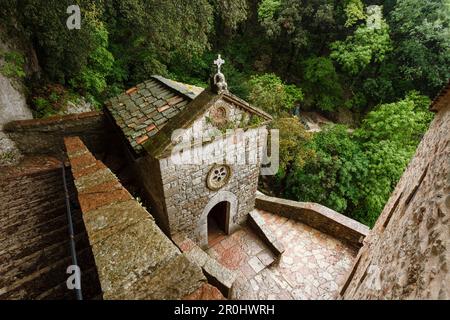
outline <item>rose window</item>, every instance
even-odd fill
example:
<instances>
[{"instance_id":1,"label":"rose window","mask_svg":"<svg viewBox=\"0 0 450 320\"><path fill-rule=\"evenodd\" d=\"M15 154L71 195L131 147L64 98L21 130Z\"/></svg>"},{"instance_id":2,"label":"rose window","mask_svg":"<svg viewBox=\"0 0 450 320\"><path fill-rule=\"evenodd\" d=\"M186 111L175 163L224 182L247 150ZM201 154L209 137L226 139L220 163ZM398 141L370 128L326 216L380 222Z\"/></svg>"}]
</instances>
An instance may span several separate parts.
<instances>
[{"instance_id":1,"label":"rose window","mask_svg":"<svg viewBox=\"0 0 450 320\"><path fill-rule=\"evenodd\" d=\"M207 185L209 189L213 190L217 190L221 188L227 184L231 175L231 170L229 166L225 165L215 165L210 171L208 175L207 181Z\"/></svg>"},{"instance_id":2,"label":"rose window","mask_svg":"<svg viewBox=\"0 0 450 320\"><path fill-rule=\"evenodd\" d=\"M210 116L213 123L215 125L220 127L226 124L228 120L228 115L227 108L223 105L219 104L212 108L210 112Z\"/></svg>"}]
</instances>

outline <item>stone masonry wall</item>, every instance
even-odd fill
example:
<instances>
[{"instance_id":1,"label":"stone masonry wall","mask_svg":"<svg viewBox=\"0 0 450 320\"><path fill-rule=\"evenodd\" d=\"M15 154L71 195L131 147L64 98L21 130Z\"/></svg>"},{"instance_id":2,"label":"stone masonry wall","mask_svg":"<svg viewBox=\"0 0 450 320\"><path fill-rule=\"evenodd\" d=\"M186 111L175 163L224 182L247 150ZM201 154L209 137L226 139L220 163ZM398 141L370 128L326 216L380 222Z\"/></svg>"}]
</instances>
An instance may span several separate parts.
<instances>
[{"instance_id":1,"label":"stone masonry wall","mask_svg":"<svg viewBox=\"0 0 450 320\"><path fill-rule=\"evenodd\" d=\"M197 165L174 165L170 159L160 160L165 201L168 216L172 234L182 231L201 245L205 244L207 234L198 231L199 223L207 223L199 220L207 218L204 211L211 199L221 194L225 195L220 200L225 200L236 206L236 212L232 219L231 232L234 227L245 220L246 216L254 207L256 193L260 166L259 163L251 165L230 165L231 171L231 178L225 186L217 191L213 191L208 188L206 182L207 176L214 163ZM251 147L257 149L258 145Z\"/></svg>"},{"instance_id":2,"label":"stone masonry wall","mask_svg":"<svg viewBox=\"0 0 450 320\"><path fill-rule=\"evenodd\" d=\"M65 138L65 143L73 174L84 221L95 260L104 299L180 299L198 295L205 290L206 279L202 272L201 268L193 264L163 233L158 227L151 216L127 191L120 183L112 172L99 161L94 158L79 138Z\"/></svg>"},{"instance_id":3,"label":"stone masonry wall","mask_svg":"<svg viewBox=\"0 0 450 320\"><path fill-rule=\"evenodd\" d=\"M379 218L373 230L366 239L364 247L360 250L353 269L341 291L341 296L345 299L450 299L450 234L449 230L450 202L450 89L439 101L432 106L439 106L439 110L418 148L414 157L407 168Z\"/></svg>"},{"instance_id":4,"label":"stone masonry wall","mask_svg":"<svg viewBox=\"0 0 450 320\"><path fill-rule=\"evenodd\" d=\"M214 140L205 146L199 146L192 154L200 155L196 151L203 152L201 156L204 162L200 161L189 164L178 164L175 156L160 160L160 167L167 215L172 236L181 230L203 247L207 244L207 234L206 223L208 212L204 212L208 204L215 201L219 202L225 200L231 203L231 215L230 232L240 223L244 221L248 213L253 209L257 187L260 167L260 157L266 142L265 137L260 137L258 129L253 128L246 131L238 130L232 135L228 136L227 140ZM215 163L224 163L224 155L228 145L227 156L232 173L230 179L224 187L217 191L213 191L208 188L206 183L207 175ZM192 137L197 132L211 132L214 130L208 120L209 111L194 123L192 127L200 129L196 130L189 129L188 136ZM228 104L228 118L235 122L242 120L244 112ZM247 161L250 153L256 156L252 161ZM203 148L209 148L205 153Z\"/></svg>"},{"instance_id":5,"label":"stone masonry wall","mask_svg":"<svg viewBox=\"0 0 450 320\"><path fill-rule=\"evenodd\" d=\"M44 119L37 119L14 121L5 125L4 130L11 139L12 139L23 154L39 154L60 155L65 150L63 137L68 136L79 136L85 141L90 149L95 153L104 151L109 134L104 117L103 113L99 112L88 112L78 114L62 116L54 116Z\"/></svg>"},{"instance_id":6,"label":"stone masonry wall","mask_svg":"<svg viewBox=\"0 0 450 320\"><path fill-rule=\"evenodd\" d=\"M166 234L170 234L170 228L164 201L164 194L160 168L158 160L147 156L138 159L135 163L136 174L139 175L141 184L145 191L146 198L145 200L150 203L152 210L152 214L159 226Z\"/></svg>"}]
</instances>

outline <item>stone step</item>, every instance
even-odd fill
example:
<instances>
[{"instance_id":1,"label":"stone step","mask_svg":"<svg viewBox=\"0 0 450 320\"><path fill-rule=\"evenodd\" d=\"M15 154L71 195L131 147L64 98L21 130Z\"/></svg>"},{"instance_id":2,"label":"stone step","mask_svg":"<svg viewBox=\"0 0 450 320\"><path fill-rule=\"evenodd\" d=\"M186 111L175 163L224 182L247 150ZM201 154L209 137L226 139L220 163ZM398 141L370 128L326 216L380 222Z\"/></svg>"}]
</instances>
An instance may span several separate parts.
<instances>
[{"instance_id":1,"label":"stone step","mask_svg":"<svg viewBox=\"0 0 450 320\"><path fill-rule=\"evenodd\" d=\"M60 228L68 224L67 215L61 213L65 213L65 208L56 208L60 210L61 214L54 218L46 221L37 221L33 223L29 223L23 222L14 224L2 229L0 235L0 243L7 241L11 238L11 236L17 237L27 232L27 233L32 234L32 233L39 234L44 234L49 232ZM74 210L76 211L72 211L72 220L77 221L81 219L81 214L79 210Z\"/></svg>"},{"instance_id":2,"label":"stone step","mask_svg":"<svg viewBox=\"0 0 450 320\"><path fill-rule=\"evenodd\" d=\"M67 285L65 281L58 285L49 289L38 295L35 299L38 300L75 300L76 296L75 295L75 291L67 289Z\"/></svg>"},{"instance_id":3,"label":"stone step","mask_svg":"<svg viewBox=\"0 0 450 320\"><path fill-rule=\"evenodd\" d=\"M17 280L13 283L0 289L0 299L33 299L42 292L44 292L67 279L67 275L65 272L68 265L70 265L71 257L67 257L62 259L35 272Z\"/></svg>"},{"instance_id":4,"label":"stone step","mask_svg":"<svg viewBox=\"0 0 450 320\"><path fill-rule=\"evenodd\" d=\"M40 251L34 253L18 260L11 260L1 266L0 268L2 276L0 279L0 287L5 286L9 283L13 283L17 279L23 278L27 275L67 256L70 252L70 243L68 238L67 240L59 243L56 243ZM82 233L75 236L75 240L77 252L89 248L89 242L86 233ZM89 259L88 261L79 261L79 264L92 264Z\"/></svg>"},{"instance_id":5,"label":"stone step","mask_svg":"<svg viewBox=\"0 0 450 320\"><path fill-rule=\"evenodd\" d=\"M0 243L4 239L8 238L14 235L19 235L31 229L38 229L42 233L46 233L46 230L57 229L60 224L67 224L67 212L66 203L58 206L56 205L44 213L40 213L33 216L30 216L26 219L22 219L12 224L6 225L0 227ZM82 218L81 212L78 208L74 208L74 205L71 204L70 209L71 207L72 221L79 220Z\"/></svg>"},{"instance_id":6,"label":"stone step","mask_svg":"<svg viewBox=\"0 0 450 320\"><path fill-rule=\"evenodd\" d=\"M10 211L20 209L26 207L33 207L38 202L46 199L50 199L59 198L64 192L63 186L60 181L56 180L49 182L53 185L45 185L39 186L35 184L31 181L30 183L33 187L27 186L27 188L33 188L32 192L29 190L23 190L19 189L19 188L15 190L16 194L10 195L0 194L0 198L4 201L0 205L0 210L6 210Z\"/></svg>"},{"instance_id":7,"label":"stone step","mask_svg":"<svg viewBox=\"0 0 450 320\"><path fill-rule=\"evenodd\" d=\"M6 199L9 197L13 197L12 200L25 194L21 193L18 193L18 191L25 191L30 190L30 186L33 190L33 193L27 192L25 196L33 196L33 194L42 194L42 190L52 189L56 186L62 185L62 176L60 170L51 174L33 177L28 176L21 178L18 180L4 180L0 186L0 196Z\"/></svg>"},{"instance_id":8,"label":"stone step","mask_svg":"<svg viewBox=\"0 0 450 320\"><path fill-rule=\"evenodd\" d=\"M37 203L34 207L30 207L19 211L11 211L7 213L7 215L0 216L0 236L5 233L7 229L11 228L17 225L24 225L23 228L27 228L25 225L35 226L34 225L46 222L54 219L61 215L61 212L66 212L66 207L65 196L61 194L60 196L53 199L44 199L41 203ZM73 205L72 204L72 209L75 209ZM76 197L72 198L76 200ZM76 210L72 210L73 212Z\"/></svg>"},{"instance_id":9,"label":"stone step","mask_svg":"<svg viewBox=\"0 0 450 320\"><path fill-rule=\"evenodd\" d=\"M101 290L100 285L94 285L99 283L98 278L97 271L95 267L94 267L84 272L82 270L81 283L81 288L83 300L102 300ZM76 300L76 294L74 290L68 290L66 280L56 286L40 294L35 298L38 300Z\"/></svg>"},{"instance_id":10,"label":"stone step","mask_svg":"<svg viewBox=\"0 0 450 320\"><path fill-rule=\"evenodd\" d=\"M24 277L20 278L4 287L0 288L0 299L38 299L39 296L43 295L50 299L57 298L52 296L52 289L55 289L58 293L58 289L55 288L66 282L69 275L66 272L67 267L73 263L68 251L68 255ZM85 266L82 266L82 263L88 261L92 261L91 256L92 254L90 248L83 249L77 255L80 267L89 270L93 268L92 263Z\"/></svg>"},{"instance_id":11,"label":"stone step","mask_svg":"<svg viewBox=\"0 0 450 320\"><path fill-rule=\"evenodd\" d=\"M26 175L18 176L8 177L4 179L0 182L0 190L2 190L2 187L6 185L18 185L27 180L34 179L38 181L40 180L41 181L57 176L58 174L61 175L61 171L60 169L56 169L54 170L50 170L40 171L32 173Z\"/></svg>"},{"instance_id":12,"label":"stone step","mask_svg":"<svg viewBox=\"0 0 450 320\"><path fill-rule=\"evenodd\" d=\"M44 249L52 244L65 241L69 238L68 229L67 225L63 227L43 235L39 235L29 240L26 236L19 237L19 242L14 236L6 245L1 244L3 248L0 251L0 261L6 261L10 259L14 260L18 260L33 253ZM74 222L74 230L83 230L84 226L83 221Z\"/></svg>"},{"instance_id":13,"label":"stone step","mask_svg":"<svg viewBox=\"0 0 450 320\"><path fill-rule=\"evenodd\" d=\"M18 222L26 223L28 219L36 220L36 218L43 221L52 219L61 213L54 209L60 209L65 208L65 198L55 198L53 199L45 199L38 201L34 203L34 207L29 204L23 204L21 209L14 209L10 208L4 215L0 217L0 232L2 232L4 228L8 227Z\"/></svg>"}]
</instances>

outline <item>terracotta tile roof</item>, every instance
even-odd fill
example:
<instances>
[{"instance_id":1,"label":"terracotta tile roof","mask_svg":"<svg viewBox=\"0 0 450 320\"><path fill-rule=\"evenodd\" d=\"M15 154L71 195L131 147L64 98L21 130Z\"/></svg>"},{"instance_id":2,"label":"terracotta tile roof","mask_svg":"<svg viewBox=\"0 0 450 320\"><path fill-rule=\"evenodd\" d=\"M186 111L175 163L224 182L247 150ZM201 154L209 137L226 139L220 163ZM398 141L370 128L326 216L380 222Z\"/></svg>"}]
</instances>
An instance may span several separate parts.
<instances>
[{"instance_id":1,"label":"terracotta tile roof","mask_svg":"<svg viewBox=\"0 0 450 320\"><path fill-rule=\"evenodd\" d=\"M151 79L134 87L129 89L124 93L106 102L106 107L116 123L122 131L137 155L143 150L142 144L162 129L168 121L185 108L187 104L203 91L203 88L188 85L184 84L158 76L152 76Z\"/></svg>"},{"instance_id":2,"label":"terracotta tile roof","mask_svg":"<svg viewBox=\"0 0 450 320\"><path fill-rule=\"evenodd\" d=\"M180 128L186 128L205 112L218 99L223 98L231 103L259 116L268 121L272 119L270 115L263 111L250 105L245 101L228 92L217 94L209 90L181 83L158 76L152 76L150 80L129 89L124 93L106 102L106 107L116 124L120 129L138 157L144 149L155 157L161 156L171 145L171 135L174 130Z\"/></svg>"}]
</instances>

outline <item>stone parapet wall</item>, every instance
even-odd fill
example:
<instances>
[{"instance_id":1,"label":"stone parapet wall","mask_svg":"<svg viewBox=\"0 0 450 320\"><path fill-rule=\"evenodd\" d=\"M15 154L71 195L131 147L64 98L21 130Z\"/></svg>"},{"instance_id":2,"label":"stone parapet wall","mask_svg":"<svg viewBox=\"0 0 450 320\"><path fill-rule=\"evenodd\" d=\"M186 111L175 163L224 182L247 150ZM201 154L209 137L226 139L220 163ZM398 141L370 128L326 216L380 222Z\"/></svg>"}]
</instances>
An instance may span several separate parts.
<instances>
[{"instance_id":1,"label":"stone parapet wall","mask_svg":"<svg viewBox=\"0 0 450 320\"><path fill-rule=\"evenodd\" d=\"M95 159L78 137L65 138L65 143L73 174L83 217L96 265L104 299L181 299L187 297L201 289L206 283L206 279L202 272L201 268L192 263L157 226L152 217L128 192L120 183L112 172L101 162Z\"/></svg>"},{"instance_id":2,"label":"stone parapet wall","mask_svg":"<svg viewBox=\"0 0 450 320\"><path fill-rule=\"evenodd\" d=\"M60 156L65 151L64 142L64 137L69 136L79 136L87 145L92 152L99 153L104 151L107 139L109 135L104 116L102 112L89 112L85 113L61 116L54 116L43 119L35 119L15 121L7 123L4 127L4 131L15 143L22 154L26 155L30 154L37 155L41 154L56 155Z\"/></svg>"},{"instance_id":3,"label":"stone parapet wall","mask_svg":"<svg viewBox=\"0 0 450 320\"><path fill-rule=\"evenodd\" d=\"M283 216L287 218L301 222L322 232L330 235L342 241L355 248L361 247L363 240L369 232L368 227L356 221L317 203L301 202L266 196L258 192L256 198L255 207L259 209Z\"/></svg>"},{"instance_id":4,"label":"stone parapet wall","mask_svg":"<svg viewBox=\"0 0 450 320\"><path fill-rule=\"evenodd\" d=\"M450 293L450 234L449 229L450 219L450 87L446 88L432 105L431 109L438 112L418 147L417 151L400 180L379 218L374 228L366 239L364 247L360 251L346 282L341 291L341 296L345 299L450 299Z\"/></svg>"},{"instance_id":5,"label":"stone parapet wall","mask_svg":"<svg viewBox=\"0 0 450 320\"><path fill-rule=\"evenodd\" d=\"M275 255L277 259L272 262L279 262L279 260L285 249L282 243L275 236L271 231L262 217L257 210L253 210L248 217L248 222L250 226L253 230L264 242L271 250Z\"/></svg>"},{"instance_id":6,"label":"stone parapet wall","mask_svg":"<svg viewBox=\"0 0 450 320\"><path fill-rule=\"evenodd\" d=\"M205 252L183 233L178 233L173 238L173 240L178 247L186 256L189 260L198 266L201 267L209 282L215 286L221 293L222 297L218 296L221 300L225 297L230 298L232 293L232 288L237 276L236 273L224 266Z\"/></svg>"}]
</instances>

